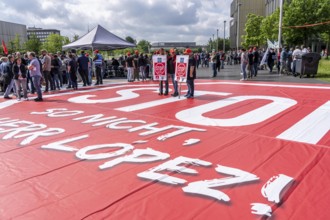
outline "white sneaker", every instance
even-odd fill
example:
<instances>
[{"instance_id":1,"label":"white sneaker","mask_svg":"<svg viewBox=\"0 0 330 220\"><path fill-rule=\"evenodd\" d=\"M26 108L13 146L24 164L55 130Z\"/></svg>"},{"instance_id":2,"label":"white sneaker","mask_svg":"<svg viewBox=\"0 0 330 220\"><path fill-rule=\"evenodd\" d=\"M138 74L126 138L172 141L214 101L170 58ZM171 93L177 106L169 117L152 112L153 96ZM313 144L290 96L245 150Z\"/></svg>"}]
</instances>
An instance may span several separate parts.
<instances>
[{"instance_id":1,"label":"white sneaker","mask_svg":"<svg viewBox=\"0 0 330 220\"><path fill-rule=\"evenodd\" d=\"M29 101L29 99L28 98L24 98L24 101Z\"/></svg>"}]
</instances>

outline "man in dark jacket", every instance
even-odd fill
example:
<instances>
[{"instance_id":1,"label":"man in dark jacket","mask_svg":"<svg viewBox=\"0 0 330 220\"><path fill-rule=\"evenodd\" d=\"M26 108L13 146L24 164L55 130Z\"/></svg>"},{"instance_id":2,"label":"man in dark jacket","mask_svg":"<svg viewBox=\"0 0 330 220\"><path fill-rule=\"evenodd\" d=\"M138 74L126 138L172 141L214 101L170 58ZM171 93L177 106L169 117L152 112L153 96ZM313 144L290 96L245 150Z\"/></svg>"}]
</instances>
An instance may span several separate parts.
<instances>
[{"instance_id":1,"label":"man in dark jacket","mask_svg":"<svg viewBox=\"0 0 330 220\"><path fill-rule=\"evenodd\" d=\"M188 71L187 80L188 91L186 95L184 96L189 99L191 98L194 98L194 81L196 78L196 60L194 59L192 50L189 48L188 47L185 51L185 55L189 55Z\"/></svg>"},{"instance_id":2,"label":"man in dark jacket","mask_svg":"<svg viewBox=\"0 0 330 220\"><path fill-rule=\"evenodd\" d=\"M83 81L83 86L89 85L91 84L88 79L88 67L89 59L85 56L85 52L83 51L81 51L81 56L79 57L77 63L78 61L79 69L79 74L80 74Z\"/></svg>"},{"instance_id":3,"label":"man in dark jacket","mask_svg":"<svg viewBox=\"0 0 330 220\"><path fill-rule=\"evenodd\" d=\"M4 98L7 99L12 99L9 95L12 89L14 90L14 93L16 93L16 87L14 85L14 78L13 69L14 57L10 55L8 57L8 62L4 71L3 76L4 74L5 83L7 86L6 90L4 94Z\"/></svg>"}]
</instances>

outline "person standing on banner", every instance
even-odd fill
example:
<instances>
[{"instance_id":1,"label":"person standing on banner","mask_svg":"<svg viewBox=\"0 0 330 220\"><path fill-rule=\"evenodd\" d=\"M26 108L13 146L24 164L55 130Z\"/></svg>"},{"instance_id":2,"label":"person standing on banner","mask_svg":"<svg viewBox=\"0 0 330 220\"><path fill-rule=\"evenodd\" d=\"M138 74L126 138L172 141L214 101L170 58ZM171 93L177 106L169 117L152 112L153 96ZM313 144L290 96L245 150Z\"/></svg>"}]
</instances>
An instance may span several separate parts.
<instances>
[{"instance_id":1,"label":"person standing on banner","mask_svg":"<svg viewBox=\"0 0 330 220\"><path fill-rule=\"evenodd\" d=\"M175 75L176 61L176 53L175 49L171 49L170 51L171 55L170 58L171 56L170 62L168 64L168 71L171 77L174 90L174 93L170 96L177 97L179 95L178 90L178 83L175 79Z\"/></svg>"},{"instance_id":2,"label":"person standing on banner","mask_svg":"<svg viewBox=\"0 0 330 220\"><path fill-rule=\"evenodd\" d=\"M8 56L8 61L4 72L3 75L4 75L5 83L7 86L4 94L4 98L7 99L13 99L8 95L10 94L12 89L14 90L14 93L17 93L14 80L13 68L14 62L14 57L11 55Z\"/></svg>"},{"instance_id":3,"label":"person standing on banner","mask_svg":"<svg viewBox=\"0 0 330 220\"><path fill-rule=\"evenodd\" d=\"M131 57L131 53L129 51L127 54L126 64L127 74L127 78L128 82L133 82L133 75L135 67L135 63L134 62L133 57Z\"/></svg>"},{"instance_id":4,"label":"person standing on banner","mask_svg":"<svg viewBox=\"0 0 330 220\"><path fill-rule=\"evenodd\" d=\"M166 80L162 81L164 80L160 80L159 85L159 95L168 95L169 89L168 76L167 76ZM161 48L159 52L160 55L165 55L165 52L163 48ZM165 85L165 93L163 93L163 81Z\"/></svg>"},{"instance_id":5,"label":"person standing on banner","mask_svg":"<svg viewBox=\"0 0 330 220\"><path fill-rule=\"evenodd\" d=\"M97 83L96 81L95 85L99 85L101 84L102 86L103 82L102 71L103 62L103 58L101 54L99 54L99 50L95 50L94 53L95 53L95 57L93 59L96 71L96 75Z\"/></svg>"},{"instance_id":6,"label":"person standing on banner","mask_svg":"<svg viewBox=\"0 0 330 220\"><path fill-rule=\"evenodd\" d=\"M196 60L194 59L192 50L189 48L187 48L184 53L185 55L189 55L188 70L187 81L188 91L186 95L184 96L188 99L194 98L194 81L196 78Z\"/></svg>"},{"instance_id":7,"label":"person standing on banner","mask_svg":"<svg viewBox=\"0 0 330 220\"><path fill-rule=\"evenodd\" d=\"M30 74L32 78L33 82L33 86L34 86L37 93L37 98L33 101L39 102L43 101L41 89L41 81L42 77L41 70L41 66L39 61L36 57L35 53L34 52L30 52L28 56L30 60L30 65L29 63L28 69L30 70Z\"/></svg>"},{"instance_id":8,"label":"person standing on banner","mask_svg":"<svg viewBox=\"0 0 330 220\"><path fill-rule=\"evenodd\" d=\"M135 81L136 78L139 82L140 81L139 72L138 62L139 56L139 51L137 50L136 49L135 54L133 57L134 61L134 77L133 81Z\"/></svg>"},{"instance_id":9,"label":"person standing on banner","mask_svg":"<svg viewBox=\"0 0 330 220\"><path fill-rule=\"evenodd\" d=\"M22 89L25 102L26 101L28 100L27 93L27 75L26 66L22 63L22 59L20 58L16 58L14 63L13 70L14 78L17 94L17 100L20 101L21 99L21 87Z\"/></svg>"}]
</instances>

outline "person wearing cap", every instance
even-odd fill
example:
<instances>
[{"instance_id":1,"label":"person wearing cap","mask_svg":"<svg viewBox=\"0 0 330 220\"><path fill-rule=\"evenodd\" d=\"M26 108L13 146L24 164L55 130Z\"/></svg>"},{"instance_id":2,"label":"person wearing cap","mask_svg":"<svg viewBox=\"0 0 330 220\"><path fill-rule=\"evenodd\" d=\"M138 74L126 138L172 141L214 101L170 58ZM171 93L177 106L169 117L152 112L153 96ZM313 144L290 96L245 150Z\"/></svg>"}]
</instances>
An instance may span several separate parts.
<instances>
[{"instance_id":1,"label":"person wearing cap","mask_svg":"<svg viewBox=\"0 0 330 220\"><path fill-rule=\"evenodd\" d=\"M133 82L133 75L135 67L135 63L133 57L132 57L130 52L128 52L127 55L126 61L127 77L128 82Z\"/></svg>"},{"instance_id":2,"label":"person wearing cap","mask_svg":"<svg viewBox=\"0 0 330 220\"><path fill-rule=\"evenodd\" d=\"M189 55L188 70L187 81L188 91L186 95L184 96L189 99L191 98L194 98L194 81L196 78L196 60L194 59L192 50L189 48L187 48L184 53L185 55Z\"/></svg>"},{"instance_id":3,"label":"person wearing cap","mask_svg":"<svg viewBox=\"0 0 330 220\"><path fill-rule=\"evenodd\" d=\"M94 51L95 55L93 59L95 67L96 72L96 76L97 82L94 84L97 85L103 84L102 71L103 62L103 58L101 54L99 54L99 50L96 50Z\"/></svg>"}]
</instances>

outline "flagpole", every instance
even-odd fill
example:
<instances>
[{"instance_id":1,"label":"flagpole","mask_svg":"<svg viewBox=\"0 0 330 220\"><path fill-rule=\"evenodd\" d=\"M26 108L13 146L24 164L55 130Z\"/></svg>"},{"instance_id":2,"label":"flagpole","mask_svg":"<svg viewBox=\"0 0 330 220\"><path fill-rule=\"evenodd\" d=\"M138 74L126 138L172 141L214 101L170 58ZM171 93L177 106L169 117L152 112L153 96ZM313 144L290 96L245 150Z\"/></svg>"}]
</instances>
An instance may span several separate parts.
<instances>
[{"instance_id":1,"label":"flagpole","mask_svg":"<svg viewBox=\"0 0 330 220\"><path fill-rule=\"evenodd\" d=\"M279 26L278 41L278 47L281 48L282 48L282 30L283 14L283 0L280 0L280 11Z\"/></svg>"}]
</instances>

